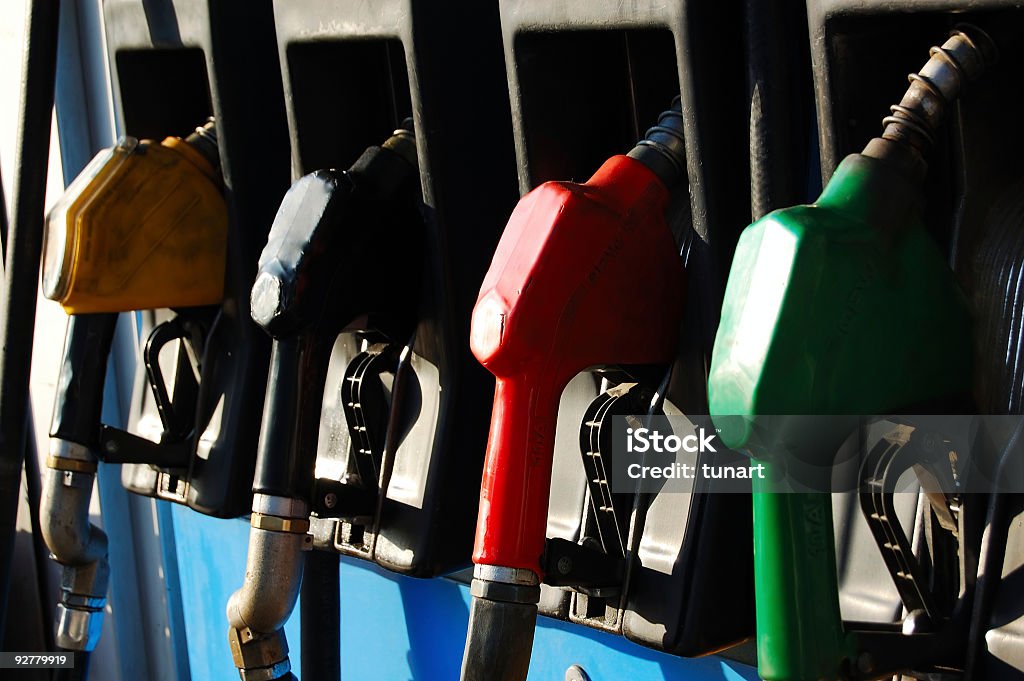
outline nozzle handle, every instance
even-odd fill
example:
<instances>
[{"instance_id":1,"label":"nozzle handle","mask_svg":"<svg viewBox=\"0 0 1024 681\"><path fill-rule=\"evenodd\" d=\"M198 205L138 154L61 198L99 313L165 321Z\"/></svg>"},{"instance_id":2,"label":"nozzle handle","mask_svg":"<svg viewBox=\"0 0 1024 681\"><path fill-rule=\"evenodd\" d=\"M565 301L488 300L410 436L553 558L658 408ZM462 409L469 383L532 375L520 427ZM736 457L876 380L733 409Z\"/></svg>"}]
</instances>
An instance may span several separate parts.
<instances>
[{"instance_id":1,"label":"nozzle handle","mask_svg":"<svg viewBox=\"0 0 1024 681\"><path fill-rule=\"evenodd\" d=\"M758 601L756 610L759 675L767 680L820 679L833 677L853 652L843 629L838 596L837 567L832 525L831 495L826 493L780 493L773 490L770 472L763 481L755 477L753 499L754 519L755 587ZM775 464L764 462L765 470L769 469Z\"/></svg>"},{"instance_id":2,"label":"nozzle handle","mask_svg":"<svg viewBox=\"0 0 1024 681\"><path fill-rule=\"evenodd\" d=\"M267 396L263 412L253 488L254 492L308 500L312 489L322 404L328 366L334 338L309 331L273 341Z\"/></svg>"},{"instance_id":3,"label":"nozzle handle","mask_svg":"<svg viewBox=\"0 0 1024 681\"><path fill-rule=\"evenodd\" d=\"M294 183L283 200L259 260L259 272L250 295L251 317L275 339L258 453L254 491L306 499L311 491L322 401L331 349L338 334L360 314L375 310L379 286L373 286L373 274L392 258L389 251L397 245L387 241L411 230L406 215L394 207L408 203L406 193L416 173L412 132L400 129L380 147L370 147L349 171L320 170L304 176Z\"/></svg>"},{"instance_id":4,"label":"nozzle handle","mask_svg":"<svg viewBox=\"0 0 1024 681\"><path fill-rule=\"evenodd\" d=\"M531 570L539 577L543 576L540 561L544 549L555 431L559 401L564 382L552 377L543 378L525 375L512 378L497 378L484 469L473 563Z\"/></svg>"},{"instance_id":5,"label":"nozzle handle","mask_svg":"<svg viewBox=\"0 0 1024 681\"><path fill-rule=\"evenodd\" d=\"M51 424L51 437L94 448L98 443L107 362L117 322L117 313L73 315L69 317Z\"/></svg>"}]
</instances>

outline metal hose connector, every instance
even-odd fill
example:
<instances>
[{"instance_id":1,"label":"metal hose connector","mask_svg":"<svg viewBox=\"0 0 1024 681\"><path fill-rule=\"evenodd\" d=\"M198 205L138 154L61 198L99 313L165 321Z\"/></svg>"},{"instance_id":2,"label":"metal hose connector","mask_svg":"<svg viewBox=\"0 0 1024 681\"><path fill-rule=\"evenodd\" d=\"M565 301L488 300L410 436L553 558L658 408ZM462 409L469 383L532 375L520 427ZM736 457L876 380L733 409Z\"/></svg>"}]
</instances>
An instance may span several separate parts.
<instances>
[{"instance_id":1,"label":"metal hose connector","mask_svg":"<svg viewBox=\"0 0 1024 681\"><path fill-rule=\"evenodd\" d=\"M408 162L412 167L417 167L417 159L416 142L413 119L410 116L404 119L399 127L393 131L392 136L381 145L384 148L391 150L398 154Z\"/></svg>"},{"instance_id":2,"label":"metal hose connector","mask_svg":"<svg viewBox=\"0 0 1024 681\"><path fill-rule=\"evenodd\" d=\"M209 117L204 125L196 128L185 140L190 146L199 151L215 170L220 168L219 144L215 120L214 117Z\"/></svg>"},{"instance_id":3,"label":"metal hose connector","mask_svg":"<svg viewBox=\"0 0 1024 681\"><path fill-rule=\"evenodd\" d=\"M89 509L96 469L96 457L84 446L57 438L52 438L40 508L40 525L44 540L54 560L62 565L61 598L55 619L55 642L61 649L86 652L94 650L99 640L109 580L109 566L107 556L107 538L104 532L90 522Z\"/></svg>"},{"instance_id":4,"label":"metal hose connector","mask_svg":"<svg viewBox=\"0 0 1024 681\"><path fill-rule=\"evenodd\" d=\"M241 681L271 681L289 677L291 666L283 626L290 616L298 598L303 566L302 552L312 546L307 534L309 509L304 500L255 493L254 498L245 579L242 587L231 596L226 607L229 624L229 644Z\"/></svg>"},{"instance_id":5,"label":"metal hose connector","mask_svg":"<svg viewBox=\"0 0 1024 681\"><path fill-rule=\"evenodd\" d=\"M936 133L942 123L949 105L957 99L966 84L979 78L996 60L997 51L991 38L983 31L971 25L962 24L957 27L943 46L930 48L931 58L920 71L909 75L910 86L900 103L891 107L891 115L883 119L883 139L908 145L924 156L933 144Z\"/></svg>"}]
</instances>

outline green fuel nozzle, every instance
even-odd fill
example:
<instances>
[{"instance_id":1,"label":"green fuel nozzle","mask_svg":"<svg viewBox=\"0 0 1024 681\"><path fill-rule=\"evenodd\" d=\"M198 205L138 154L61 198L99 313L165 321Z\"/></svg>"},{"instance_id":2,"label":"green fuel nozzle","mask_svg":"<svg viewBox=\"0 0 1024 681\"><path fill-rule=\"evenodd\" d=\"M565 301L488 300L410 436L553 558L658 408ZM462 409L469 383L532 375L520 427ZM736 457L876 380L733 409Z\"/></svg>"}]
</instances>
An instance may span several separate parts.
<instances>
[{"instance_id":1,"label":"green fuel nozzle","mask_svg":"<svg viewBox=\"0 0 1024 681\"><path fill-rule=\"evenodd\" d=\"M840 615L830 493L831 465L838 448L851 432L850 419L836 419L834 429L802 428L802 415L871 415L967 394L971 384L971 343L969 306L940 251L925 230L922 217L925 158L946 112L966 83L980 76L996 57L991 41L981 30L963 25L940 47L932 48L930 61L911 78L906 95L884 120L884 132L860 153L843 159L816 203L776 210L748 227L740 238L729 278L709 376L709 406L726 445L749 452L764 468L764 478L754 481L754 550L759 672L764 679L794 681L882 677L915 664L916 653L873 655L864 638L845 628ZM787 483L787 452L798 451L817 473L800 481L810 492L792 493Z\"/></svg>"}]
</instances>

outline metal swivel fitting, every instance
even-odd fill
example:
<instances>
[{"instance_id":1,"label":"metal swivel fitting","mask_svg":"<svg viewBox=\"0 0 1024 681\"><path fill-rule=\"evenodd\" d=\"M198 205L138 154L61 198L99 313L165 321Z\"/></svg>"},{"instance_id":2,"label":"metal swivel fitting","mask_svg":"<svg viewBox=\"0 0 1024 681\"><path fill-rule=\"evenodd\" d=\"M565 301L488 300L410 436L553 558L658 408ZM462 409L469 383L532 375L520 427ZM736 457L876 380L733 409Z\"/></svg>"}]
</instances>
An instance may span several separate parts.
<instances>
[{"instance_id":1,"label":"metal swivel fitting","mask_svg":"<svg viewBox=\"0 0 1024 681\"><path fill-rule=\"evenodd\" d=\"M220 165L220 160L218 148L218 137L214 118L210 117L204 125L196 128L194 132L184 139L189 145L201 153L206 160L212 165L214 169L219 169Z\"/></svg>"},{"instance_id":2,"label":"metal swivel fitting","mask_svg":"<svg viewBox=\"0 0 1024 681\"><path fill-rule=\"evenodd\" d=\"M883 119L884 130L881 137L870 141L863 154L877 158L890 157L899 153L892 149L893 143L916 153L918 159L922 159L934 143L935 135L943 120L949 105L957 99L966 84L977 79L996 61L997 51L991 38L983 31L971 25L962 24L953 31L949 39L940 47L931 47L930 52L931 58L918 73L907 76L911 84L900 103L891 107L891 115Z\"/></svg>"},{"instance_id":3,"label":"metal swivel fitting","mask_svg":"<svg viewBox=\"0 0 1024 681\"><path fill-rule=\"evenodd\" d=\"M282 627L294 608L298 595L302 572L301 552L311 547L306 532L308 528L308 507L303 500L257 493L254 497L250 533L248 562L243 586L229 598L227 613L230 625L229 640L234 661L242 681L271 681L286 677L291 668L287 644Z\"/></svg>"},{"instance_id":4,"label":"metal swivel fitting","mask_svg":"<svg viewBox=\"0 0 1024 681\"><path fill-rule=\"evenodd\" d=\"M85 446L53 437L43 490L40 513L42 534L54 560L62 565L61 600L57 607L55 626L55 642L61 649L88 652L95 648L100 636L109 578L106 534L89 522L89 508L96 468L96 458Z\"/></svg>"}]
</instances>

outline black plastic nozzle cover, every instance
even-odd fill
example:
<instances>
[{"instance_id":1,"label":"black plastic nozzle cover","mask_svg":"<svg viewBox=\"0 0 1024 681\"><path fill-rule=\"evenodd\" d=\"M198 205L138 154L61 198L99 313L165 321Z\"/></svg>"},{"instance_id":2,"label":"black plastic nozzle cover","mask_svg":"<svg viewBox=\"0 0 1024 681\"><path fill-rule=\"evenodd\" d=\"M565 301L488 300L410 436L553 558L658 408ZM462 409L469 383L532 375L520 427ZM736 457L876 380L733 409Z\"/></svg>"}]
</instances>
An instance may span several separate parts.
<instances>
[{"instance_id":1,"label":"black plastic nozzle cover","mask_svg":"<svg viewBox=\"0 0 1024 681\"><path fill-rule=\"evenodd\" d=\"M414 139L410 129L401 129L382 146L369 148L348 171L320 170L299 178L284 198L259 261L259 272L251 294L251 317L275 339L253 489L258 492L307 499L311 491L323 394L330 352L338 334L356 319L367 316L360 328L377 330L396 339L411 331L415 318L419 274L418 257L423 232Z\"/></svg>"}]
</instances>

